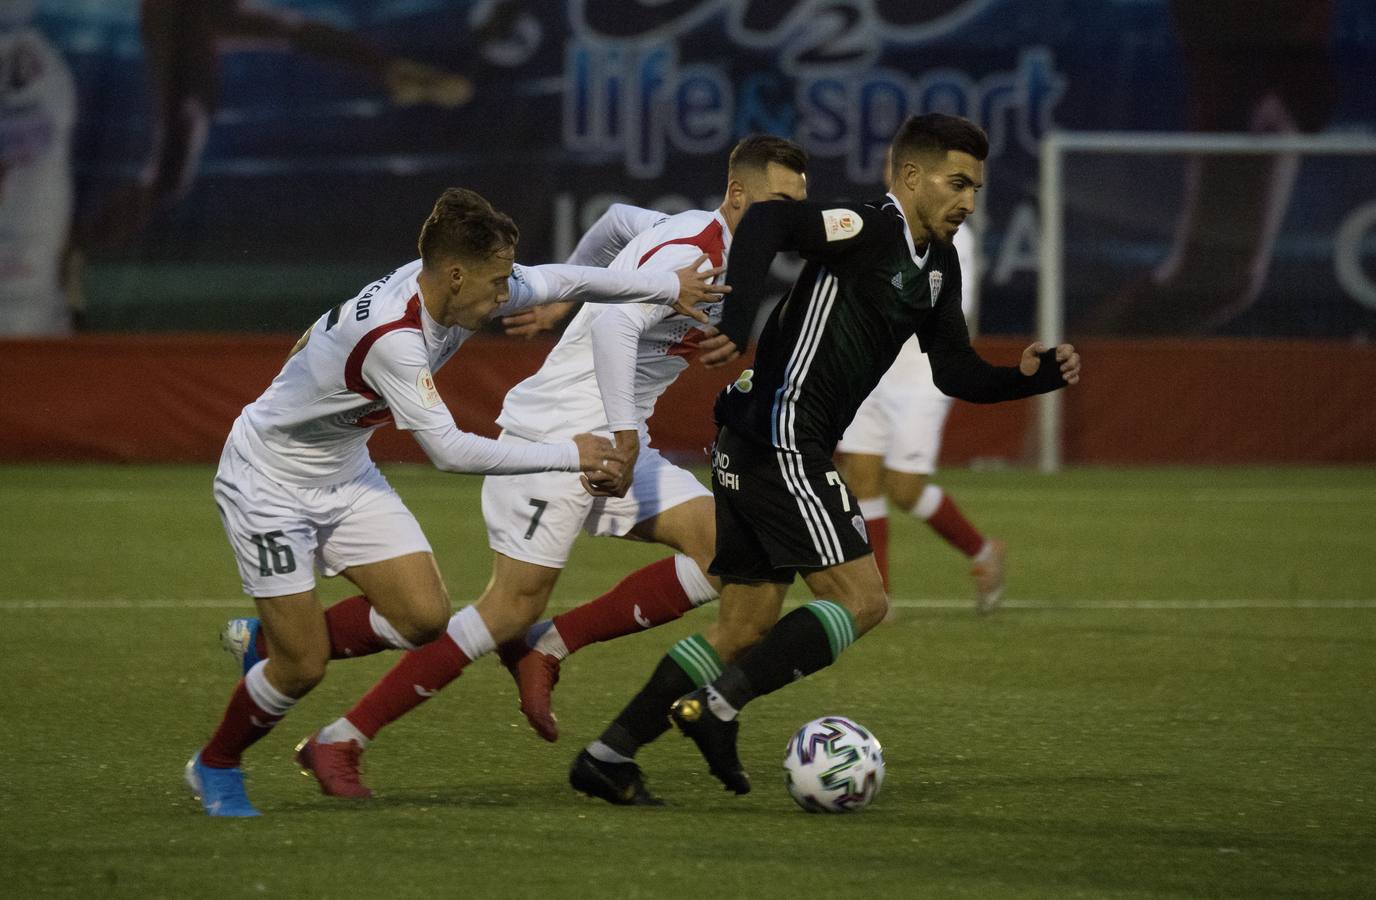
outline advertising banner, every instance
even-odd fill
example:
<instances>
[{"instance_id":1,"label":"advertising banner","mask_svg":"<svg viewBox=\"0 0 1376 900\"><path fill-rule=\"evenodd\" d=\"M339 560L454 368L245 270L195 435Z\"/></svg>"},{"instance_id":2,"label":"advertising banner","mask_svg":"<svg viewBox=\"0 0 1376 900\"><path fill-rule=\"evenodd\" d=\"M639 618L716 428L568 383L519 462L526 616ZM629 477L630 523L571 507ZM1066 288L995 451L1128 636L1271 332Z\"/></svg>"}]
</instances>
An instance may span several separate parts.
<instances>
[{"instance_id":1,"label":"advertising banner","mask_svg":"<svg viewBox=\"0 0 1376 900\"><path fill-rule=\"evenodd\" d=\"M969 116L989 131L991 150L976 222L982 251L980 329L985 334L1033 332L1039 241L1037 149L1049 129L1367 134L1376 120L1376 9L1358 0L797 0L571 0L567 2L294 0L252 4L238 0L46 0L9 13L39 30L65 60L74 81L75 122L70 131L77 274L88 328L127 330L295 330L383 272L415 256L415 236L437 193L450 184L473 187L518 221L523 262L559 261L609 202L625 201L666 210L716 207L724 187L726 154L741 135L766 131L799 140L811 153L810 190L815 198L882 195L885 147L904 116L933 110ZM1066 168L1068 310L1072 325L1105 334L1168 333L1365 339L1376 329L1376 186L1370 159L1104 157L1069 158ZM31 108L0 123L7 155L42 131ZM31 205L22 215L60 215Z\"/></svg>"}]
</instances>

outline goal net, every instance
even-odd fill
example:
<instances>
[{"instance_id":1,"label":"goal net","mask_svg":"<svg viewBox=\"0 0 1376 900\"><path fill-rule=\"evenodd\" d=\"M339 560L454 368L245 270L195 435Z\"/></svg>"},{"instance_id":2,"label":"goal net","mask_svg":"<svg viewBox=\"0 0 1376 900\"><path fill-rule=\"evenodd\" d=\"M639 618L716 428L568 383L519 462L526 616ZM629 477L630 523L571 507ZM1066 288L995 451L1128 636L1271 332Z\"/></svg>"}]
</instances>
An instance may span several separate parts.
<instances>
[{"instance_id":1,"label":"goal net","mask_svg":"<svg viewBox=\"0 0 1376 900\"><path fill-rule=\"evenodd\" d=\"M1040 196L1041 224L1038 338L1050 345L1072 337L1296 338L1370 341L1376 328L1376 137L1339 135L1175 134L1052 132L1042 144ZM1061 465L1061 400L1059 392L1039 398L1039 468L1052 472Z\"/></svg>"}]
</instances>

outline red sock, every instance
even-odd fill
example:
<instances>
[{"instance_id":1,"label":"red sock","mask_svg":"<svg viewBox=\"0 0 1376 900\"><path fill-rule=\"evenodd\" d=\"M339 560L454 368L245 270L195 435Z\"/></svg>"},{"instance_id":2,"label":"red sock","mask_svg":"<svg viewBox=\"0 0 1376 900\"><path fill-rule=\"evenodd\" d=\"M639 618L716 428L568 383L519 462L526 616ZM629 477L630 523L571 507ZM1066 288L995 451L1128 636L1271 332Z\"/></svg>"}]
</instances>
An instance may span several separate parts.
<instances>
[{"instance_id":1,"label":"red sock","mask_svg":"<svg viewBox=\"0 0 1376 900\"><path fill-rule=\"evenodd\" d=\"M339 659L366 656L392 648L378 637L373 629L370 619L371 605L364 595L356 595L340 601L328 608L325 612L331 645L331 659ZM255 644L259 658L265 658L268 654L264 630L260 627Z\"/></svg>"},{"instance_id":2,"label":"red sock","mask_svg":"<svg viewBox=\"0 0 1376 900\"><path fill-rule=\"evenodd\" d=\"M416 707L457 678L471 661L447 633L414 651L408 651L360 700L345 717L370 740L384 727Z\"/></svg>"},{"instance_id":3,"label":"red sock","mask_svg":"<svg viewBox=\"0 0 1376 900\"><path fill-rule=\"evenodd\" d=\"M553 622L570 653L592 643L608 640L675 620L694 607L677 575L675 557L670 557L644 567L632 573L603 595L555 617Z\"/></svg>"},{"instance_id":4,"label":"red sock","mask_svg":"<svg viewBox=\"0 0 1376 900\"><path fill-rule=\"evenodd\" d=\"M889 587L888 549L889 527L888 516L873 518L866 518L865 523L870 545L874 553L875 561L882 577L884 589L888 593Z\"/></svg>"},{"instance_id":5,"label":"red sock","mask_svg":"<svg viewBox=\"0 0 1376 900\"><path fill-rule=\"evenodd\" d=\"M942 537L968 557L972 557L979 553L985 542L984 538L968 520L948 496L943 494L936 511L926 519L927 523Z\"/></svg>"},{"instance_id":6,"label":"red sock","mask_svg":"<svg viewBox=\"0 0 1376 900\"><path fill-rule=\"evenodd\" d=\"M392 648L375 633L370 618L372 607L364 595L356 595L340 601L328 608L325 612L331 645L331 659L339 659L370 655Z\"/></svg>"},{"instance_id":7,"label":"red sock","mask_svg":"<svg viewBox=\"0 0 1376 900\"><path fill-rule=\"evenodd\" d=\"M242 677L236 687L220 723L210 740L201 752L201 761L207 766L213 768L234 768L239 766L243 752L250 746L268 733L282 717L265 712L250 697L245 681Z\"/></svg>"}]
</instances>

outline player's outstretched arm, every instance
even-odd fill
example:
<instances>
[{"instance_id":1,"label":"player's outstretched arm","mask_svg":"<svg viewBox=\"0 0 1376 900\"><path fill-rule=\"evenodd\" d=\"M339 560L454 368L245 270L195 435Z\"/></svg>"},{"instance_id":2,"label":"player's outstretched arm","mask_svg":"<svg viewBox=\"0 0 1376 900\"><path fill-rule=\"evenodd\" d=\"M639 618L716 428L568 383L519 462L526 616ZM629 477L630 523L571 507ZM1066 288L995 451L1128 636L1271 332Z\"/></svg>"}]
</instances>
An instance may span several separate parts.
<instances>
[{"instance_id":1,"label":"player's outstretched arm","mask_svg":"<svg viewBox=\"0 0 1376 900\"><path fill-rule=\"evenodd\" d=\"M1078 382L1080 371L1080 356L1070 344L1063 344L1049 351L1039 342L1024 349L1017 366L995 366L986 361L971 347L928 350L935 386L945 394L968 402L985 404L1019 399L1056 390Z\"/></svg>"},{"instance_id":2,"label":"player's outstretched arm","mask_svg":"<svg viewBox=\"0 0 1376 900\"><path fill-rule=\"evenodd\" d=\"M732 298L725 304L718 334L700 343L700 361L709 368L724 365L745 351L759 307L765 300L769 269L775 255L782 251L801 251L814 258L827 258L852 249L858 242L869 239L875 229L863 230L868 215L861 209L809 201L778 200L754 203L742 219L734 235L726 282L733 292Z\"/></svg>"},{"instance_id":3,"label":"player's outstretched arm","mask_svg":"<svg viewBox=\"0 0 1376 900\"><path fill-rule=\"evenodd\" d=\"M443 471L490 475L520 474L545 471L583 472L613 478L621 477L627 455L605 438L584 434L563 442L523 444L505 443L465 432L453 425L449 428L414 430L413 434L435 466Z\"/></svg>"},{"instance_id":4,"label":"player's outstretched arm","mask_svg":"<svg viewBox=\"0 0 1376 900\"><path fill-rule=\"evenodd\" d=\"M401 329L386 334L369 348L358 373L360 392L386 402L397 428L411 432L436 467L445 471L480 474L520 474L544 471L595 472L615 477L620 476L626 455L603 438L579 442L525 443L503 442L461 431L440 395L429 368L425 347L417 332Z\"/></svg>"},{"instance_id":5,"label":"player's outstretched arm","mask_svg":"<svg viewBox=\"0 0 1376 900\"><path fill-rule=\"evenodd\" d=\"M624 246L639 233L658 224L667 218L667 214L626 204L615 203L611 205L582 237L573 251L565 261L567 265L605 267L611 264ZM554 332L579 304L573 301L559 301L534 307L503 317L502 324L506 335L529 339L545 333Z\"/></svg>"},{"instance_id":6,"label":"player's outstretched arm","mask_svg":"<svg viewBox=\"0 0 1376 900\"><path fill-rule=\"evenodd\" d=\"M625 204L616 203L611 205L580 239L574 250L566 260L566 264L607 267L626 245L639 234L661 223L669 216L665 213Z\"/></svg>"},{"instance_id":7,"label":"player's outstretched arm","mask_svg":"<svg viewBox=\"0 0 1376 900\"><path fill-rule=\"evenodd\" d=\"M639 270L628 271L561 264L549 264L532 267L517 265L509 281L509 300L497 310L499 316L509 316L533 306L566 300L606 303L646 303L672 305L676 311L687 311L699 304L719 300L729 289L722 285L713 284L711 280L723 272L722 268L695 269L700 263L675 272Z\"/></svg>"},{"instance_id":8,"label":"player's outstretched arm","mask_svg":"<svg viewBox=\"0 0 1376 900\"><path fill-rule=\"evenodd\" d=\"M1059 389L1078 381L1080 360L1072 345L1064 344L1054 350L1048 350L1039 341L1024 349L1016 366L995 366L983 359L971 346L967 324L961 308L961 271L957 268L948 273L948 285L943 289L933 312L924 320L917 333L923 350L929 357L935 386L949 396L975 403L992 403L1018 399Z\"/></svg>"}]
</instances>

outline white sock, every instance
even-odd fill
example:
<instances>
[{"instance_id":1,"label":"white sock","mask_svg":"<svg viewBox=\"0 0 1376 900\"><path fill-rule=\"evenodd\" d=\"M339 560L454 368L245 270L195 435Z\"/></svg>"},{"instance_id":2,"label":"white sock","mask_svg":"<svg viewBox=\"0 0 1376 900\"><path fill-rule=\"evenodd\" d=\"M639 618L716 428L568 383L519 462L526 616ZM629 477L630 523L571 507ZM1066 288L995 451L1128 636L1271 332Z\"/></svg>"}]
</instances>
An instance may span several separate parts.
<instances>
[{"instance_id":1,"label":"white sock","mask_svg":"<svg viewBox=\"0 0 1376 900\"><path fill-rule=\"evenodd\" d=\"M283 694L270 683L264 673L268 660L263 659L251 668L244 678L247 691L251 699L261 710L274 716L283 716L296 704L296 699Z\"/></svg>"},{"instance_id":2,"label":"white sock","mask_svg":"<svg viewBox=\"0 0 1376 900\"><path fill-rule=\"evenodd\" d=\"M860 514L866 521L870 521L887 517L887 502L884 496L861 498L858 502Z\"/></svg>"},{"instance_id":3,"label":"white sock","mask_svg":"<svg viewBox=\"0 0 1376 900\"><path fill-rule=\"evenodd\" d=\"M369 616L369 622L375 634L389 646L395 649L410 650L416 649L415 645L404 638L389 621L374 608L370 607Z\"/></svg>"},{"instance_id":4,"label":"white sock","mask_svg":"<svg viewBox=\"0 0 1376 900\"><path fill-rule=\"evenodd\" d=\"M532 627L531 631L542 629L534 643L529 645L535 650L561 660L569 656L570 652L557 628L552 621L538 623Z\"/></svg>"},{"instance_id":5,"label":"white sock","mask_svg":"<svg viewBox=\"0 0 1376 900\"><path fill-rule=\"evenodd\" d=\"M467 657L472 661L495 649L494 639L474 605L470 605L465 607L451 617L447 626L447 634Z\"/></svg>"},{"instance_id":6,"label":"white sock","mask_svg":"<svg viewBox=\"0 0 1376 900\"><path fill-rule=\"evenodd\" d=\"M340 743L348 741L352 741L365 749L371 741L346 718L341 717L320 730L317 740L321 743Z\"/></svg>"},{"instance_id":7,"label":"white sock","mask_svg":"<svg viewBox=\"0 0 1376 900\"><path fill-rule=\"evenodd\" d=\"M620 754L601 741L597 740L588 745L586 749L597 760L608 763L624 763L633 762L632 758Z\"/></svg>"},{"instance_id":8,"label":"white sock","mask_svg":"<svg viewBox=\"0 0 1376 900\"><path fill-rule=\"evenodd\" d=\"M928 483L923 489L916 504L910 510L911 514L926 521L937 511L944 497L942 489L936 485Z\"/></svg>"},{"instance_id":9,"label":"white sock","mask_svg":"<svg viewBox=\"0 0 1376 900\"><path fill-rule=\"evenodd\" d=\"M675 571L681 586L692 604L695 608L718 599L718 595L698 564L690 557L683 554L675 554Z\"/></svg>"},{"instance_id":10,"label":"white sock","mask_svg":"<svg viewBox=\"0 0 1376 900\"><path fill-rule=\"evenodd\" d=\"M725 698L709 684L706 688L709 708L716 717L723 721L733 721L738 715L739 711L728 703Z\"/></svg>"}]
</instances>

